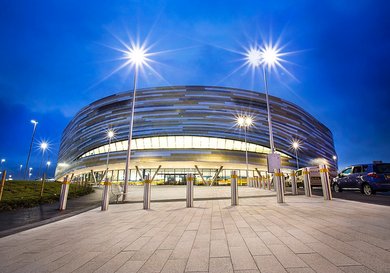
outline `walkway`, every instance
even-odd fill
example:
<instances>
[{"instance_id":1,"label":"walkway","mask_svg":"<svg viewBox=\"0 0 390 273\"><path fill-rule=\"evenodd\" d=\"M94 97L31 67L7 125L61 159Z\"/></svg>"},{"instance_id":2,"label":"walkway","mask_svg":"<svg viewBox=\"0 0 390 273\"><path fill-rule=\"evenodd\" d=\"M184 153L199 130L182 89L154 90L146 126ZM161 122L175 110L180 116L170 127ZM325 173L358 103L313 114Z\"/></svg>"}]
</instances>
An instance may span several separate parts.
<instances>
[{"instance_id":1,"label":"walkway","mask_svg":"<svg viewBox=\"0 0 390 273\"><path fill-rule=\"evenodd\" d=\"M59 211L59 201L52 204L46 204L31 208L20 209L12 211L0 213L0 237L2 237L45 224L60 220L97 207L101 205L102 192L102 188L95 188L95 192L91 194L77 198L69 199L67 205L66 211ZM152 186L152 201L184 201L186 188L185 186ZM195 199L226 199L230 198L230 187L214 187L194 186ZM275 192L256 189L245 187L239 187L239 193L241 197L275 196ZM129 203L136 202L142 202L143 196L143 186L131 186L129 189ZM110 202L115 202L114 197L112 194Z\"/></svg>"},{"instance_id":2,"label":"walkway","mask_svg":"<svg viewBox=\"0 0 390 273\"><path fill-rule=\"evenodd\" d=\"M0 237L1 237L34 227L69 217L82 212L98 207L101 202L102 191L100 189L96 189L93 193L81 197L70 199L68 201L67 210L63 211L59 211L59 202L55 202L51 204L46 204L31 208L26 208L9 211L0 212Z\"/></svg>"},{"instance_id":3,"label":"walkway","mask_svg":"<svg viewBox=\"0 0 390 273\"><path fill-rule=\"evenodd\" d=\"M286 204L276 204L275 197L251 198L240 199L240 206L230 207L230 200L212 200L195 202L195 208L185 208L185 202L164 202L152 203L152 209L148 211L142 210L142 203L129 204L111 205L107 213L96 209L53 223L6 237L0 239L0 272L170 272L238 272L288 272L292 273L321 272L390 272L390 211L387 207L342 200L324 201L322 197L286 196Z\"/></svg>"},{"instance_id":4,"label":"walkway","mask_svg":"<svg viewBox=\"0 0 390 273\"><path fill-rule=\"evenodd\" d=\"M151 201L176 200L180 200L185 201L186 195L186 186L169 186L163 185L157 186L153 185L152 188ZM202 200L215 199L230 199L231 195L231 186L194 186L194 199ZM256 188L252 188L245 186L240 186L238 191L240 197L249 197L272 196L276 196L276 193L274 191L264 190ZM133 186L129 188L128 200L132 202L141 202L143 199L143 195L144 191L143 186Z\"/></svg>"}]
</instances>

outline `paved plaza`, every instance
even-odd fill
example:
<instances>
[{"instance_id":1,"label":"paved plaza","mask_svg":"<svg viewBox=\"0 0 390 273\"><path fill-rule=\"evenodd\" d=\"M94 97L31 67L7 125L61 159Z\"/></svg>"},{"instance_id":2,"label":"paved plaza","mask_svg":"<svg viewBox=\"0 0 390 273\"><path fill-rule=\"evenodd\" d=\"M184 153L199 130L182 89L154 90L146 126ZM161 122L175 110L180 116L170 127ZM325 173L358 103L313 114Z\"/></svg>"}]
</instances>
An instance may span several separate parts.
<instances>
[{"instance_id":1,"label":"paved plaza","mask_svg":"<svg viewBox=\"0 0 390 273\"><path fill-rule=\"evenodd\" d=\"M151 200L157 201L172 200L185 200L186 196L186 186L182 185L174 186L161 185L157 186L153 185L152 187ZM231 198L231 190L230 186L194 186L194 199L216 199ZM245 197L276 196L275 191L271 190L263 190L255 188L244 186L239 186L239 197ZM139 202L143 200L144 189L143 186L130 186L129 189L128 200Z\"/></svg>"},{"instance_id":2,"label":"paved plaza","mask_svg":"<svg viewBox=\"0 0 390 273\"><path fill-rule=\"evenodd\" d=\"M0 239L0 272L168 272L241 272L288 272L292 273L321 272L390 272L390 211L389 207L342 200L324 201L322 197L286 196L286 204L276 204L276 197L241 198L239 207L230 207L230 200L204 200L195 202L195 208L185 208L185 202L157 202L151 204L151 210L144 211L141 203L111 205L106 213L96 209L53 223L6 237ZM266 195L270 191L255 189L244 189ZM174 195L173 189L166 189L168 195Z\"/></svg>"}]
</instances>

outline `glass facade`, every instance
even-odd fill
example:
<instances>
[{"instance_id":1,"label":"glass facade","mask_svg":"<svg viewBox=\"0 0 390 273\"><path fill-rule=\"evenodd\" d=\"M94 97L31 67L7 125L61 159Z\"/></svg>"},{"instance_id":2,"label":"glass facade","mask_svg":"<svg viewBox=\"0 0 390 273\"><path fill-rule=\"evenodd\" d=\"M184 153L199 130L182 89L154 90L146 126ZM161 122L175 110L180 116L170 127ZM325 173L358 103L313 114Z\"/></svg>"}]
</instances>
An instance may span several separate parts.
<instances>
[{"instance_id":1,"label":"glass facade","mask_svg":"<svg viewBox=\"0 0 390 273\"><path fill-rule=\"evenodd\" d=\"M152 137L133 139L132 142L132 150L148 150L171 149L210 149L225 150L246 151L245 142L236 140L211 137L189 136L158 136L156 137ZM110 147L110 152L125 151L128 149L128 139L123 141L120 141L111 143L110 146L107 144L94 149L83 154L78 158L80 158L107 153ZM247 143L248 151L249 152L264 154L270 153L270 149L263 146L251 143ZM283 154L283 156L288 157L287 155Z\"/></svg>"},{"instance_id":2,"label":"glass facade","mask_svg":"<svg viewBox=\"0 0 390 273\"><path fill-rule=\"evenodd\" d=\"M140 175L133 169L137 166L141 168L156 168L162 166L155 179L167 183L182 183L184 173L192 173L199 175L193 168L198 167L204 175L212 179L215 174L215 168L224 167L220 177L228 177L231 169L240 170L240 176L245 178L246 160L245 150L249 150L248 157L249 178L259 175L256 170L265 171L267 167L267 156L270 152L266 100L265 94L241 89L213 86L171 86L139 89L135 106L131 162L131 181L135 183ZM82 108L75 116L63 131L56 170L56 179L62 179L67 175L82 176L86 179L94 178L93 173L101 175L106 168L107 153L110 149L109 170L113 172L110 176L115 181L123 181L123 171L126 165L130 119L132 108L132 92L123 92L100 99ZM295 153L291 148L291 141L293 137L303 142L299 155L299 166L317 165L326 161L333 169L337 161L331 160L335 153L332 134L329 129L300 107L282 99L271 96L269 98L274 129L274 143L280 153L283 168L291 169L296 167ZM247 113L254 117L253 127L245 133L236 125L236 116ZM109 147L106 136L108 128L115 130L115 138Z\"/></svg>"},{"instance_id":3,"label":"glass facade","mask_svg":"<svg viewBox=\"0 0 390 273\"><path fill-rule=\"evenodd\" d=\"M142 182L141 176L147 174L151 177L155 176L153 184L160 185L186 185L186 178L189 173L193 174L195 178L195 185L228 185L230 182L232 169L223 169L216 175L219 169L211 169L205 168L199 169L201 176L195 168L168 168L160 169L155 175L156 169L146 168L147 169L142 169L138 172L134 169L130 169L129 183L135 185L140 185ZM111 182L120 183L124 183L124 170L109 170L108 177ZM239 184L247 184L246 170L235 170L239 178ZM93 182L93 180L90 173L85 173L75 177L75 180L82 181L88 181ZM105 176L105 171L96 171L94 173L97 183L101 183ZM249 177L259 177L259 173L252 170L249 170ZM266 172L260 172L263 177L266 177Z\"/></svg>"}]
</instances>

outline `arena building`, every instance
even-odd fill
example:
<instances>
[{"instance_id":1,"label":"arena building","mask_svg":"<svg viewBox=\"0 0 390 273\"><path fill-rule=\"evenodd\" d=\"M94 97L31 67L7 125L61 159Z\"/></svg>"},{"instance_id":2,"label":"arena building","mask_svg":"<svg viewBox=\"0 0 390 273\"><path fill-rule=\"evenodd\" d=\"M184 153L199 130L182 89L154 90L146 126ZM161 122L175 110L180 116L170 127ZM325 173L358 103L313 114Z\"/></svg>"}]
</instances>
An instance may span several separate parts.
<instances>
[{"instance_id":1,"label":"arena building","mask_svg":"<svg viewBox=\"0 0 390 273\"><path fill-rule=\"evenodd\" d=\"M266 156L270 152L266 102L264 93L232 88L207 86L175 86L138 89L136 99L130 171L130 181L134 182L139 180L142 173L154 174L161 164L154 181L169 184L185 183L186 174L193 173L200 180L208 182L221 183L230 177L231 170L237 170L242 178L246 179L246 148L248 153L248 176L253 177L264 173L267 168ZM63 132L55 178L61 179L66 175L72 174L77 179L99 181L105 174L108 146L107 130L112 129L116 132L110 147L110 156L108 177L113 181L123 181L128 142L131 108L132 92L123 92L106 97L94 102L80 110L68 125ZM325 162L332 169L336 169L336 163L332 158L335 154L332 132L299 106L274 96L269 96L273 127L275 148L281 157L282 170L296 169L295 151L292 147L293 138L300 141L298 156L300 166L310 166ZM237 125L237 118L242 115L251 116L254 122L246 131Z\"/></svg>"}]
</instances>

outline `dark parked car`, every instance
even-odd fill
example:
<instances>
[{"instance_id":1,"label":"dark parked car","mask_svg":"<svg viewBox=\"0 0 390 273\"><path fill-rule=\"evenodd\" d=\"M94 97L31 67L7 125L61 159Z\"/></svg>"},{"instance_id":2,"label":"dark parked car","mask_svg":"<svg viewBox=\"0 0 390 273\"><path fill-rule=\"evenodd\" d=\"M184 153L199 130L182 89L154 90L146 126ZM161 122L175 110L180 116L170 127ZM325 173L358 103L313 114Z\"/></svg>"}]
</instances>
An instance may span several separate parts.
<instances>
[{"instance_id":1,"label":"dark parked car","mask_svg":"<svg viewBox=\"0 0 390 273\"><path fill-rule=\"evenodd\" d=\"M368 195L374 194L378 191L390 191L390 163L375 163L370 164L360 164L351 166L345 169L338 174L336 178L333 179L333 188L335 192L340 192L346 188L355 188L359 189L363 194Z\"/></svg>"}]
</instances>

